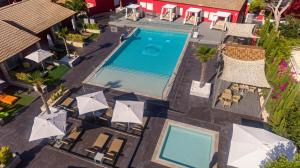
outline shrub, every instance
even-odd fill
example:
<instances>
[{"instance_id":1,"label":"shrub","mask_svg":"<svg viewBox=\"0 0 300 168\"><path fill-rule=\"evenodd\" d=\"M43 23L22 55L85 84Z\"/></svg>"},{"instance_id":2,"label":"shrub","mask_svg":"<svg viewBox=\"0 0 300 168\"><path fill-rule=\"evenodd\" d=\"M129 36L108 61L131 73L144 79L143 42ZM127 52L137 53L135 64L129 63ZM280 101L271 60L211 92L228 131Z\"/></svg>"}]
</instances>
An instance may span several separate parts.
<instances>
[{"instance_id":1,"label":"shrub","mask_svg":"<svg viewBox=\"0 0 300 168\"><path fill-rule=\"evenodd\" d=\"M84 37L80 34L73 34L71 33L67 35L67 40L75 42L84 42Z\"/></svg>"},{"instance_id":2,"label":"shrub","mask_svg":"<svg viewBox=\"0 0 300 168\"><path fill-rule=\"evenodd\" d=\"M66 88L62 83L59 87L59 89L55 92L51 94L50 99L53 103L58 97L59 97L63 94L66 89Z\"/></svg>"},{"instance_id":3,"label":"shrub","mask_svg":"<svg viewBox=\"0 0 300 168\"><path fill-rule=\"evenodd\" d=\"M300 155L298 154L292 159L294 160L289 161L285 156L281 156L276 160L270 161L266 163L265 167L268 168L299 168L300 166Z\"/></svg>"},{"instance_id":4,"label":"shrub","mask_svg":"<svg viewBox=\"0 0 300 168\"><path fill-rule=\"evenodd\" d=\"M13 153L11 152L10 147L6 146L2 146L4 147L1 147L0 152L0 164L5 165L6 165L10 162L13 157Z\"/></svg>"},{"instance_id":5,"label":"shrub","mask_svg":"<svg viewBox=\"0 0 300 168\"><path fill-rule=\"evenodd\" d=\"M289 15L286 19L286 23L280 25L280 30L282 35L287 38L291 38L296 39L300 38L300 20L292 17L290 16Z\"/></svg>"},{"instance_id":6,"label":"shrub","mask_svg":"<svg viewBox=\"0 0 300 168\"><path fill-rule=\"evenodd\" d=\"M86 24L84 25L85 29L99 30L99 25L95 23L96 24Z\"/></svg>"}]
</instances>

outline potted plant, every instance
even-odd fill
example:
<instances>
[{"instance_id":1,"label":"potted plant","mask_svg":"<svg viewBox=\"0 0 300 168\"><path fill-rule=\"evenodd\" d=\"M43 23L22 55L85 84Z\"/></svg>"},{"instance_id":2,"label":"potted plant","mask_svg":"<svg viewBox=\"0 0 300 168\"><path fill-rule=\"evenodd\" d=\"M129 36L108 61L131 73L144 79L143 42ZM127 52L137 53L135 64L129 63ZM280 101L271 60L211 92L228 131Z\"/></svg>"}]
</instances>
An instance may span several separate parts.
<instances>
[{"instance_id":1,"label":"potted plant","mask_svg":"<svg viewBox=\"0 0 300 168\"><path fill-rule=\"evenodd\" d=\"M91 33L100 34L101 32L101 31L98 24L96 23L94 24L86 24L84 25L85 31Z\"/></svg>"},{"instance_id":2,"label":"potted plant","mask_svg":"<svg viewBox=\"0 0 300 168\"><path fill-rule=\"evenodd\" d=\"M17 166L20 162L21 161L19 155L18 155L15 153L11 152L11 151L10 147L6 146L4 146L0 148L0 168L13 168L17 167Z\"/></svg>"}]
</instances>

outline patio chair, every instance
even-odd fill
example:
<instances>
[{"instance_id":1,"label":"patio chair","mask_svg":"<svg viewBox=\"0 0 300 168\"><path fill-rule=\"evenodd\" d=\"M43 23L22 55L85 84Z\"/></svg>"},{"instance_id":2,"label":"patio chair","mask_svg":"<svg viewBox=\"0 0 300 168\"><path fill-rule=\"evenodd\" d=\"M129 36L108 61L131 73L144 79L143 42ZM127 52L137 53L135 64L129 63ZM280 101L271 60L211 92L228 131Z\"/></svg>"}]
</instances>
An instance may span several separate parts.
<instances>
[{"instance_id":1,"label":"patio chair","mask_svg":"<svg viewBox=\"0 0 300 168\"><path fill-rule=\"evenodd\" d=\"M97 152L100 152L104 150L104 148L109 140L110 137L111 136L105 133L100 133L96 140L92 146L85 149L85 151L89 152L87 153L91 153L93 154Z\"/></svg>"},{"instance_id":2,"label":"patio chair","mask_svg":"<svg viewBox=\"0 0 300 168\"><path fill-rule=\"evenodd\" d=\"M225 94L229 94L232 95L232 91L229 89L225 89L224 92Z\"/></svg>"},{"instance_id":3,"label":"patio chair","mask_svg":"<svg viewBox=\"0 0 300 168\"><path fill-rule=\"evenodd\" d=\"M230 101L225 100L224 102L223 100L223 107L226 108L230 108L232 104L232 102Z\"/></svg>"},{"instance_id":4,"label":"patio chair","mask_svg":"<svg viewBox=\"0 0 300 168\"><path fill-rule=\"evenodd\" d=\"M241 98L241 96L239 95L233 95L232 100L234 103L239 103L239 102Z\"/></svg>"},{"instance_id":5,"label":"patio chair","mask_svg":"<svg viewBox=\"0 0 300 168\"><path fill-rule=\"evenodd\" d=\"M248 92L252 93L256 93L255 92L257 88L253 86L249 86Z\"/></svg>"},{"instance_id":6,"label":"patio chair","mask_svg":"<svg viewBox=\"0 0 300 168\"><path fill-rule=\"evenodd\" d=\"M110 106L106 111L107 112L103 113L104 114L100 116L100 117L98 118L103 120L108 121L112 118L113 110Z\"/></svg>"},{"instance_id":7,"label":"patio chair","mask_svg":"<svg viewBox=\"0 0 300 168\"><path fill-rule=\"evenodd\" d=\"M113 165L121 151L122 148L125 142L123 139L117 138L118 139L114 139L108 149L103 158L103 162L110 163L112 165Z\"/></svg>"},{"instance_id":8,"label":"patio chair","mask_svg":"<svg viewBox=\"0 0 300 168\"><path fill-rule=\"evenodd\" d=\"M67 136L67 137L64 138L60 141L66 145L71 145L76 142L76 141L79 137L83 131L83 129L78 127L74 127Z\"/></svg>"},{"instance_id":9,"label":"patio chair","mask_svg":"<svg viewBox=\"0 0 300 168\"><path fill-rule=\"evenodd\" d=\"M239 88L240 89L238 84L236 83L235 83L231 85L230 89L232 89L234 91L239 92Z\"/></svg>"}]
</instances>

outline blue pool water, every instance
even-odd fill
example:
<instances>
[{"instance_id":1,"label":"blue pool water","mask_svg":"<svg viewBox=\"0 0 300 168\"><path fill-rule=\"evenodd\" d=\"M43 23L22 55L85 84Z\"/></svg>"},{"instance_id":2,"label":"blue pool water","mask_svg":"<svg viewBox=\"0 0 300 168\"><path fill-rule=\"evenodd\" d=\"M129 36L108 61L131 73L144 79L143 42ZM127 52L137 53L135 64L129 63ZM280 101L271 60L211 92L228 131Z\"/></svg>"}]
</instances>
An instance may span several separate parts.
<instances>
[{"instance_id":1,"label":"blue pool water","mask_svg":"<svg viewBox=\"0 0 300 168\"><path fill-rule=\"evenodd\" d=\"M188 35L185 33L166 31L162 31L146 29L139 29L129 38L123 44L110 58L96 73L96 74L89 79L89 82L96 85L119 88L155 97L161 97L164 89L175 68L184 46Z\"/></svg>"},{"instance_id":2,"label":"blue pool water","mask_svg":"<svg viewBox=\"0 0 300 168\"><path fill-rule=\"evenodd\" d=\"M160 159L166 160L185 167L192 168L209 168L209 165L211 156L212 136L210 135L198 132L188 129L171 125L170 125L162 147L160 154Z\"/></svg>"}]
</instances>

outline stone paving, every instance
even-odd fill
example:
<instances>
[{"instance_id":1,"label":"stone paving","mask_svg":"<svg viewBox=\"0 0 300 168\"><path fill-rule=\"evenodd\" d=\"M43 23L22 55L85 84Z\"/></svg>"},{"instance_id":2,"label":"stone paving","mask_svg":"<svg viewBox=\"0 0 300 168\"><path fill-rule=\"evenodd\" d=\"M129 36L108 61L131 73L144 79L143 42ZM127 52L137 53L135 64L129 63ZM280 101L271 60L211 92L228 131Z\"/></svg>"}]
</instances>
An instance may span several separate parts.
<instances>
[{"instance_id":1,"label":"stone paving","mask_svg":"<svg viewBox=\"0 0 300 168\"><path fill-rule=\"evenodd\" d=\"M226 167L226 163L228 151L231 123L241 123L243 118L258 120L257 118L253 118L219 110L211 109L211 99L204 99L188 95L192 80L198 80L200 76L200 64L197 58L192 55L194 47L190 44L184 57L184 59L180 66L173 88L169 96L168 102L164 102L129 93L120 92L112 89L105 89L105 94L108 100L109 105L113 105L116 99L142 100L146 102L147 115L150 119L147 127L142 138L134 138L126 137L130 142L126 144L120 158L116 163L116 167L163 167L150 161L159 136L164 122L166 118L218 131L220 134L219 152L215 155L213 161L220 161L211 165L218 165L218 167ZM46 145L46 141L41 141L28 142L29 137L34 117L40 112L41 100L39 99L33 103L22 113L15 118L15 120L0 128L0 146L5 145L11 146L13 150L21 154L22 162L19 167L71 167L96 167L94 163L90 160L83 159L75 155L56 150ZM80 51L80 55L84 58L82 62L68 73L63 79L66 87L78 89L72 96L74 96L99 90L100 88L88 85L83 87L81 82L90 74L99 63L105 59L114 48L118 45L119 37L125 29L119 29L119 33L111 33L107 27L106 30L97 41L86 47ZM93 141L95 134L104 131L111 131L100 127L88 130L82 137L81 142L75 145L72 152L84 154L83 148ZM213 82L215 71L216 62L214 60L209 63L207 74L207 81Z\"/></svg>"}]
</instances>

